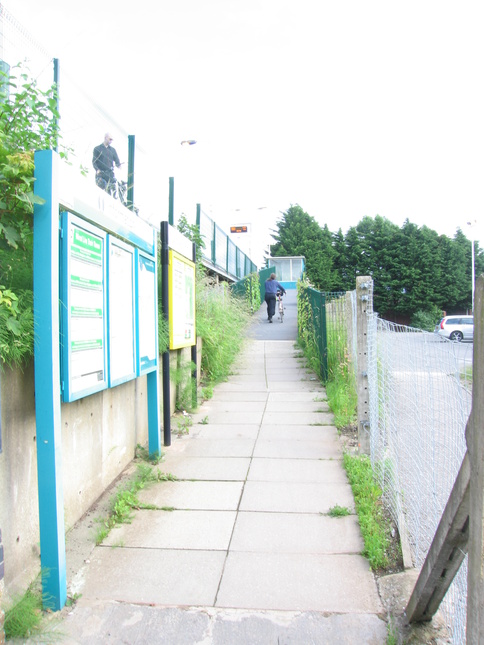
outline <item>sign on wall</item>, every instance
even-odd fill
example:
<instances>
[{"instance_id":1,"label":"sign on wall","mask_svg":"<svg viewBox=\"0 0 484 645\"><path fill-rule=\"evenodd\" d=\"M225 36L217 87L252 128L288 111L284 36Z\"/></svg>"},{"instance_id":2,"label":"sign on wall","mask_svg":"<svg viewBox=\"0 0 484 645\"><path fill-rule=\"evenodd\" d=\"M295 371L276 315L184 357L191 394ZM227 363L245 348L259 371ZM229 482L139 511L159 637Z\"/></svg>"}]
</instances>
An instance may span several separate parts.
<instances>
[{"instance_id":1,"label":"sign on wall","mask_svg":"<svg viewBox=\"0 0 484 645\"><path fill-rule=\"evenodd\" d=\"M109 300L108 304L109 354L109 383L110 387L136 377L135 308L134 288L135 280L135 248L108 235L108 262Z\"/></svg>"},{"instance_id":2,"label":"sign on wall","mask_svg":"<svg viewBox=\"0 0 484 645\"><path fill-rule=\"evenodd\" d=\"M63 257L64 263L61 313L63 337L61 352L63 369L62 382L62 395L64 401L72 401L107 387L106 318L106 234L101 230L64 211L62 215L63 245Z\"/></svg>"},{"instance_id":3,"label":"sign on wall","mask_svg":"<svg viewBox=\"0 0 484 645\"><path fill-rule=\"evenodd\" d=\"M196 345L195 316L195 263L177 252L169 249L169 294L170 298L169 305L169 327L170 349L176 349Z\"/></svg>"},{"instance_id":4,"label":"sign on wall","mask_svg":"<svg viewBox=\"0 0 484 645\"><path fill-rule=\"evenodd\" d=\"M141 252L138 252L137 288L138 300L138 307L137 305L139 330L138 337L138 347L139 361L138 370L139 374L143 374L154 369L157 365L158 360L157 339L157 278L155 262Z\"/></svg>"}]
</instances>

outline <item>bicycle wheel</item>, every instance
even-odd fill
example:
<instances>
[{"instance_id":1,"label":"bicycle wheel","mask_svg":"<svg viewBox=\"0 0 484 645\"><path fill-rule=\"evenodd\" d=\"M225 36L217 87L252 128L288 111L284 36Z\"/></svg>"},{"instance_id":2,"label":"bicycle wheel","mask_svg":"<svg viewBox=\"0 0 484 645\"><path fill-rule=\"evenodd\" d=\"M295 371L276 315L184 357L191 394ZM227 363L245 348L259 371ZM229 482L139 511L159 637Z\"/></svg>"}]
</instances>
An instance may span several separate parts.
<instances>
[{"instance_id":1,"label":"bicycle wheel","mask_svg":"<svg viewBox=\"0 0 484 645\"><path fill-rule=\"evenodd\" d=\"M282 302L282 300L279 304L279 316L281 324L283 322L284 312L284 308Z\"/></svg>"}]
</instances>

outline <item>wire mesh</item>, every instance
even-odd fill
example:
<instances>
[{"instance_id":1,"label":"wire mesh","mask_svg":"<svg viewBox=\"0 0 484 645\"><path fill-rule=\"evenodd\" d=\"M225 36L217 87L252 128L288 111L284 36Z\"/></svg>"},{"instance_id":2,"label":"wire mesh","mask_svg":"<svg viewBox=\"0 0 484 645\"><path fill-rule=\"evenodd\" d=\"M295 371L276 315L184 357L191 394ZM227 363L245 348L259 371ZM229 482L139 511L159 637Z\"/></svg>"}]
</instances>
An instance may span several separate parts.
<instances>
[{"instance_id":1,"label":"wire mesh","mask_svg":"<svg viewBox=\"0 0 484 645\"><path fill-rule=\"evenodd\" d=\"M406 531L414 566L421 567L428 552L466 450L465 429L471 406L471 388L472 344L450 342L436 334L382 320L369 309L368 330L368 380L370 415L370 444L372 465L383 492L385 501L401 531ZM442 612L451 630L454 644L465 643L467 562L465 560L441 606Z\"/></svg>"},{"instance_id":2,"label":"wire mesh","mask_svg":"<svg viewBox=\"0 0 484 645\"><path fill-rule=\"evenodd\" d=\"M454 343L436 334L382 320L373 311L373 282L369 280L364 291L367 296L367 331L368 383L371 459L374 472L383 492L385 504L409 546L414 566L420 568L425 560L466 451L465 430L472 403L472 343ZM323 294L314 289L299 287L302 295L301 307L309 306L311 329L305 331L305 337L320 349L320 363L327 352L329 378L334 378L336 370L348 367L358 374L357 349L357 290L347 293ZM452 635L453 644L463 645L466 641L467 577L467 559L465 559L440 608ZM321 349L323 316L327 345Z\"/></svg>"}]
</instances>

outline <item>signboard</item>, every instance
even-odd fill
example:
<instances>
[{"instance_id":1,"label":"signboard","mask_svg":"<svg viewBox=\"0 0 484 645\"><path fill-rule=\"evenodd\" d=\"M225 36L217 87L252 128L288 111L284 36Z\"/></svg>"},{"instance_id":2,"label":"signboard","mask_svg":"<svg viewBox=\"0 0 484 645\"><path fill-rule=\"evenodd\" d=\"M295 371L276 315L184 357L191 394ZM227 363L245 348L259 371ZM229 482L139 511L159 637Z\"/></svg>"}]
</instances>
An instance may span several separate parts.
<instances>
[{"instance_id":1,"label":"signboard","mask_svg":"<svg viewBox=\"0 0 484 645\"><path fill-rule=\"evenodd\" d=\"M109 371L109 387L116 385L136 377L136 366L135 339L136 335L134 287L135 281L135 249L112 236L108 236L108 319L109 341L108 349Z\"/></svg>"},{"instance_id":2,"label":"signboard","mask_svg":"<svg viewBox=\"0 0 484 645\"><path fill-rule=\"evenodd\" d=\"M195 318L195 263L170 248L169 253L169 327L170 349L177 349L183 347L196 345Z\"/></svg>"},{"instance_id":3,"label":"signboard","mask_svg":"<svg viewBox=\"0 0 484 645\"><path fill-rule=\"evenodd\" d=\"M61 355L64 369L63 390L63 401L72 401L107 387L106 322L106 263L105 259L106 235L102 230L90 225L69 213L63 212L63 261L64 265L61 314L63 342Z\"/></svg>"},{"instance_id":4,"label":"signboard","mask_svg":"<svg viewBox=\"0 0 484 645\"><path fill-rule=\"evenodd\" d=\"M154 260L138 251L137 272L137 314L138 336L138 375L144 374L157 368L158 361L157 324L157 282L156 265Z\"/></svg>"},{"instance_id":5,"label":"signboard","mask_svg":"<svg viewBox=\"0 0 484 645\"><path fill-rule=\"evenodd\" d=\"M246 225L238 225L236 226L231 226L230 228L230 232L233 233L247 233L248 231L248 226Z\"/></svg>"}]
</instances>

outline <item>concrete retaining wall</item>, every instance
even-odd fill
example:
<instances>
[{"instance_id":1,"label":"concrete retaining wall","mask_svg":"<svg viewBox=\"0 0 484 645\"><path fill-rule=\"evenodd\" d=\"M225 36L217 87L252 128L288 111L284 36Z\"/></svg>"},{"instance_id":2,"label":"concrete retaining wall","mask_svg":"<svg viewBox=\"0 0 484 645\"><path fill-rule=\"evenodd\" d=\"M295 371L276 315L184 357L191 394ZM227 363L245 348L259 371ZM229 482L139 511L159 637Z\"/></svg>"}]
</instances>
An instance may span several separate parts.
<instances>
[{"instance_id":1,"label":"concrete retaining wall","mask_svg":"<svg viewBox=\"0 0 484 645\"><path fill-rule=\"evenodd\" d=\"M61 404L62 432L62 457L65 523L66 532L74 525L123 471L134 457L137 444L147 445L148 431L146 376L68 404ZM34 377L34 368L32 364L22 372L17 369L6 369L0 374L2 446L3 451L0 455L0 526L4 558L4 589L7 594L22 592L39 572L40 567ZM175 366L179 360L177 354L182 353L184 362L190 362L190 347L171 354L170 363ZM176 385L171 386L171 412L175 411ZM161 390L161 368L160 364L160 394Z\"/></svg>"}]
</instances>

